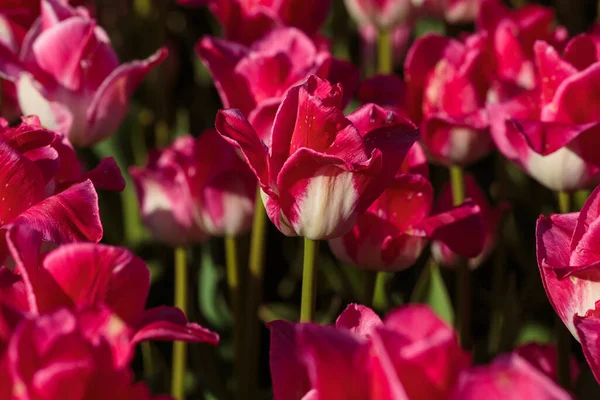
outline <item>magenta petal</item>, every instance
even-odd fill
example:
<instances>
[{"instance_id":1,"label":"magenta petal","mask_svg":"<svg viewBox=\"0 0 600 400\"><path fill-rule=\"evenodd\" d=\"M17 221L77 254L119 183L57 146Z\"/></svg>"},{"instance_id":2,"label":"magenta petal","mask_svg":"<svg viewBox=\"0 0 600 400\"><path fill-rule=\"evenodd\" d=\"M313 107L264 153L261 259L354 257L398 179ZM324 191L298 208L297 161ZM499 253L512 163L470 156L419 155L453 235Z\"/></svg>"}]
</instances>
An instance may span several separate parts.
<instances>
[{"instance_id":1,"label":"magenta petal","mask_svg":"<svg viewBox=\"0 0 600 400\"><path fill-rule=\"evenodd\" d=\"M589 34L584 33L575 36L568 42L564 50L564 59L571 63L576 68L581 71L587 68L599 60L598 47L593 36Z\"/></svg>"},{"instance_id":2,"label":"magenta petal","mask_svg":"<svg viewBox=\"0 0 600 400\"><path fill-rule=\"evenodd\" d=\"M472 200L467 199L462 205L448 211L434 215L424 220L415 227L414 233L422 229L425 235L434 239L442 242L446 245L454 252L462 256L469 258L473 258L477 256L482 252L485 241L485 230L483 218L481 214L479 206L475 204Z\"/></svg>"},{"instance_id":3,"label":"magenta petal","mask_svg":"<svg viewBox=\"0 0 600 400\"><path fill-rule=\"evenodd\" d=\"M102 237L103 231L99 215L98 200L97 195L90 180L72 186L64 191L47 198L29 208L11 222L15 225L26 225L41 233L43 240L58 244L80 241L98 242Z\"/></svg>"},{"instance_id":4,"label":"magenta petal","mask_svg":"<svg viewBox=\"0 0 600 400\"><path fill-rule=\"evenodd\" d=\"M520 133L525 137L528 143L534 151L542 155L548 155L553 153L570 143L578 137L594 128L600 126L599 122L593 122L586 124L575 125L575 124L537 121L523 120L514 120L515 125Z\"/></svg>"},{"instance_id":5,"label":"magenta petal","mask_svg":"<svg viewBox=\"0 0 600 400\"><path fill-rule=\"evenodd\" d=\"M361 82L357 95L358 100L364 103L374 103L394 110L398 112L403 109L406 95L406 84L401 78L395 75L376 75Z\"/></svg>"},{"instance_id":6,"label":"magenta petal","mask_svg":"<svg viewBox=\"0 0 600 400\"><path fill-rule=\"evenodd\" d=\"M600 382L600 317L596 315L585 316L580 316L576 315L574 318L574 323L586 360L592 371L597 381Z\"/></svg>"},{"instance_id":7,"label":"magenta petal","mask_svg":"<svg viewBox=\"0 0 600 400\"><path fill-rule=\"evenodd\" d=\"M105 304L124 321L129 322L135 319L144 309L149 290L150 280L149 270L141 259L126 249L98 244L79 243L62 246L48 254L44 260L43 266L62 290L79 309L100 304Z\"/></svg>"},{"instance_id":8,"label":"magenta petal","mask_svg":"<svg viewBox=\"0 0 600 400\"><path fill-rule=\"evenodd\" d=\"M212 345L216 345L219 341L219 335L197 324L188 322L186 316L180 309L172 307L161 306L144 311L141 315L139 321L135 324L136 331L131 340L133 344L146 340L166 340L168 341L177 340L189 342L203 342Z\"/></svg>"},{"instance_id":9,"label":"magenta petal","mask_svg":"<svg viewBox=\"0 0 600 400\"><path fill-rule=\"evenodd\" d=\"M27 299L28 311L38 313L38 297L36 291L36 276L31 276L36 274L39 265L40 251L42 243L40 234L25 226L15 226L9 230L6 236L7 244L16 266L16 271L18 271L23 280L25 296L22 297Z\"/></svg>"},{"instance_id":10,"label":"magenta petal","mask_svg":"<svg viewBox=\"0 0 600 400\"><path fill-rule=\"evenodd\" d=\"M340 314L336 320L336 328L341 329L346 329L356 335L367 338L369 336L374 332L376 328L383 325L381 319L374 311L367 307L359 304L349 304L344 311Z\"/></svg>"},{"instance_id":11,"label":"magenta petal","mask_svg":"<svg viewBox=\"0 0 600 400\"><path fill-rule=\"evenodd\" d=\"M534 46L534 50L536 61L540 76L541 98L543 105L550 103L553 99L556 92L561 83L570 76L578 72L576 68L561 59L557 51L547 43L542 41L537 41Z\"/></svg>"},{"instance_id":12,"label":"magenta petal","mask_svg":"<svg viewBox=\"0 0 600 400\"><path fill-rule=\"evenodd\" d=\"M306 369L299 357L296 333L296 324L284 321L273 321L267 325L270 332L270 350L269 355L271 376L273 389L273 395L275 400L296 400L305 399L304 395L308 393L311 388Z\"/></svg>"},{"instance_id":13,"label":"magenta petal","mask_svg":"<svg viewBox=\"0 0 600 400\"><path fill-rule=\"evenodd\" d=\"M233 109L227 110L220 110L216 116L215 127L218 133L227 141L240 149L248 165L256 176L264 191L270 192L268 175L269 167L267 163L267 158L268 150L264 143L261 141L253 128L239 110Z\"/></svg>"},{"instance_id":14,"label":"magenta petal","mask_svg":"<svg viewBox=\"0 0 600 400\"><path fill-rule=\"evenodd\" d=\"M360 358L362 342L349 333L331 327L306 324L297 325L297 334L300 354L306 366L312 386L318 393L319 398L331 400L364 399L369 398L369 392L368 381L364 379L364 370Z\"/></svg>"},{"instance_id":15,"label":"magenta petal","mask_svg":"<svg viewBox=\"0 0 600 400\"><path fill-rule=\"evenodd\" d=\"M110 157L107 157L100 160L100 163L92 170L83 174L82 179L90 179L96 188L111 191L122 191L125 189L126 183L121 171L114 158Z\"/></svg>"},{"instance_id":16,"label":"magenta petal","mask_svg":"<svg viewBox=\"0 0 600 400\"><path fill-rule=\"evenodd\" d=\"M3 44L0 44L0 77L7 80L16 81L21 72L25 71L25 67L15 52Z\"/></svg>"},{"instance_id":17,"label":"magenta petal","mask_svg":"<svg viewBox=\"0 0 600 400\"><path fill-rule=\"evenodd\" d=\"M127 111L130 97L137 87L150 71L165 60L168 55L168 50L163 47L147 59L124 64L115 69L102 83L96 92L87 110L87 129L75 137L71 136L71 141L77 146L88 146L104 139L115 132L123 119Z\"/></svg>"}]
</instances>

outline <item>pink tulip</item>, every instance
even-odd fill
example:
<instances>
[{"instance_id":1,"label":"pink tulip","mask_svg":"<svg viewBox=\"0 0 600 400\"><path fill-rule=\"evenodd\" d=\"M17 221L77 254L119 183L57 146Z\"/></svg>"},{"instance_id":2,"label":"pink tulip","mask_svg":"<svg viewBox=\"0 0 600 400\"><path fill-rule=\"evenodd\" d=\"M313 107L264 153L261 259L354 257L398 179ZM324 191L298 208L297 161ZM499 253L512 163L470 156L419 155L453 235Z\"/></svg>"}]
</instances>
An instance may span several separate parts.
<instances>
[{"instance_id":1,"label":"pink tulip","mask_svg":"<svg viewBox=\"0 0 600 400\"><path fill-rule=\"evenodd\" d=\"M587 35L581 35L574 38L568 43L562 57L554 47L543 41L537 41L534 47L536 64L540 77L539 89L527 92L507 102L490 106L489 111L492 121L492 133L497 146L504 155L545 186L556 191L572 191L593 186L600 180L600 158L594 149L597 143L596 137L600 134L600 114L596 111L600 105L596 97L595 85L600 84L600 63L596 54L595 40Z\"/></svg>"},{"instance_id":2,"label":"pink tulip","mask_svg":"<svg viewBox=\"0 0 600 400\"><path fill-rule=\"evenodd\" d=\"M485 262L495 247L497 239L499 224L504 213L509 207L508 203L503 203L496 207L492 207L487 198L472 176L468 175L465 178L465 192L467 197L477 206L481 213L482 231L478 233L473 233L473 236L480 235L480 240L482 240L482 247L479 247L479 252L467 257L472 258L468 261L470 268L474 269ZM434 258L439 264L453 266L458 262L459 255L465 256L462 254L457 254L448 244L441 240L437 240L432 243L431 251ZM442 214L453 208L452 193L450 185L446 183L434 208L434 212ZM460 235L460 241L470 241Z\"/></svg>"},{"instance_id":3,"label":"pink tulip","mask_svg":"<svg viewBox=\"0 0 600 400\"><path fill-rule=\"evenodd\" d=\"M358 78L358 71L351 64L333 58L328 51L318 48L312 40L298 29L284 28L273 31L249 47L242 46L238 43L210 37L203 38L196 47L196 51L203 62L211 71L224 108L237 108L247 118L265 143L270 144L270 135L275 114L285 94L290 88L303 82L309 75L314 74L334 82L341 82L347 94L345 104L349 101Z\"/></svg>"},{"instance_id":4,"label":"pink tulip","mask_svg":"<svg viewBox=\"0 0 600 400\"><path fill-rule=\"evenodd\" d=\"M331 0L307 0L300 2L296 0L260 0L256 1L234 0L177 0L180 4L188 6L198 6L207 5L220 23L224 30L227 39L245 44L250 44L259 39L271 30L282 27L294 27L300 29L309 36L315 36L327 18L331 8Z\"/></svg>"},{"instance_id":5,"label":"pink tulip","mask_svg":"<svg viewBox=\"0 0 600 400\"><path fill-rule=\"evenodd\" d=\"M152 69L167 57L167 50L163 48L146 60L133 62L120 65L106 33L82 8L75 9L59 0L42 0L40 20L29 30L18 60L15 56L0 54L0 66L4 75L9 77L16 83L18 100L24 114L37 114L45 127L64 132L75 146L90 146L108 137L117 130L127 111L129 98L137 86Z\"/></svg>"},{"instance_id":6,"label":"pink tulip","mask_svg":"<svg viewBox=\"0 0 600 400\"><path fill-rule=\"evenodd\" d=\"M509 8L500 0L483 0L481 5L476 24L478 29L487 32L493 43L493 52L496 68L496 76L502 84L527 89L531 89L537 85L537 80L534 62L533 44L537 40L545 40L558 47L564 46L568 37L568 33L564 27L554 27L555 16L552 8L538 5L528 5L514 10Z\"/></svg>"},{"instance_id":7,"label":"pink tulip","mask_svg":"<svg viewBox=\"0 0 600 400\"><path fill-rule=\"evenodd\" d=\"M413 8L410 0L345 0L346 7L350 15L352 16L359 26L372 26L378 29L391 29L404 22L409 18Z\"/></svg>"},{"instance_id":8,"label":"pink tulip","mask_svg":"<svg viewBox=\"0 0 600 400\"><path fill-rule=\"evenodd\" d=\"M213 130L206 130L197 140L190 136L185 136L177 139L170 148L152 153L147 166L142 168L133 167L130 171L134 181L144 222L155 238L165 243L176 244L200 242L209 236L241 235L249 230L252 220L256 190L256 180L252 172L239 157L235 150Z\"/></svg>"},{"instance_id":9,"label":"pink tulip","mask_svg":"<svg viewBox=\"0 0 600 400\"><path fill-rule=\"evenodd\" d=\"M313 240L333 238L347 233L355 223L358 216L364 212L392 181L408 151L418 136L417 130L408 121L400 119L392 112L385 114L383 126L370 128L370 118L377 118L387 112L373 105L365 105L345 118L342 108L342 90L340 85L333 85L315 76L311 76L306 82L289 90L279 108L273 125L271 146L267 147L239 110L221 110L217 115L216 128L219 133L242 151L245 159L258 178L268 216L280 231L289 236L303 236Z\"/></svg>"},{"instance_id":10,"label":"pink tulip","mask_svg":"<svg viewBox=\"0 0 600 400\"><path fill-rule=\"evenodd\" d=\"M493 71L490 67L486 34L476 34L470 36L463 42L437 35L427 35L418 39L410 49L405 62L405 76L407 84L407 106L411 117L416 121L422 121L421 129L422 141L431 160L446 166L454 165L467 166L488 154L493 148L485 105Z\"/></svg>"},{"instance_id":11,"label":"pink tulip","mask_svg":"<svg viewBox=\"0 0 600 400\"><path fill-rule=\"evenodd\" d=\"M49 314L37 317L26 317L17 324L0 361L0 396L4 399L35 400L40 399L57 400L61 399L84 400L103 400L107 399L122 400L167 400L167 396L153 397L143 383L133 383L134 374L127 366L115 366L111 359L111 352L105 340L99 340L89 335L101 322L102 316L73 312L63 308ZM121 340L121 333L118 323L111 322L111 339L115 341Z\"/></svg>"},{"instance_id":12,"label":"pink tulip","mask_svg":"<svg viewBox=\"0 0 600 400\"><path fill-rule=\"evenodd\" d=\"M150 286L150 273L144 262L126 249L90 243L65 245L40 257L40 236L30 230L14 228L8 234L9 246L16 264L16 272L2 270L0 284L5 290L5 294L0 297L0 303L5 304L23 315L45 315L65 307L90 318L97 325L88 332L97 340L105 339L112 350L112 355L115 365L124 366L132 359L136 343L145 340L178 340L218 344L218 335L194 323L190 323L182 311L176 308L163 306L144 310ZM111 335L118 333L123 336L116 341Z\"/></svg>"},{"instance_id":13,"label":"pink tulip","mask_svg":"<svg viewBox=\"0 0 600 400\"><path fill-rule=\"evenodd\" d=\"M528 400L532 399L547 400L572 400L573 398L570 394L559 386L551 379L517 354L513 353L504 355L497 358L489 365L474 367L462 373L454 390L448 399L453 400L477 400L481 399L498 400L510 399L517 400Z\"/></svg>"},{"instance_id":14,"label":"pink tulip","mask_svg":"<svg viewBox=\"0 0 600 400\"><path fill-rule=\"evenodd\" d=\"M526 360L545 374L554 381L558 381L558 368L557 349L556 345L549 344L530 343L522 345L514 349L513 352ZM571 381L574 387L579 376L580 370L577 359L571 354L570 363Z\"/></svg>"},{"instance_id":15,"label":"pink tulip","mask_svg":"<svg viewBox=\"0 0 600 400\"><path fill-rule=\"evenodd\" d=\"M465 257L475 257L481 252L483 245L483 222L479 213L479 207L472 202L468 202L457 208L437 214L431 215L433 200L433 187L425 176L414 174L405 174L401 170L391 184L367 210L364 214L359 216L356 224L350 232L343 236L329 240L330 247L337 258L366 269L383 270L396 270L408 268L417 260L429 239L433 238L443 242ZM384 125L387 112L380 108L373 108L379 113L370 118L367 129L373 129Z\"/></svg>"},{"instance_id":16,"label":"pink tulip","mask_svg":"<svg viewBox=\"0 0 600 400\"><path fill-rule=\"evenodd\" d=\"M281 321L270 322L271 342L270 361L275 399L329 399L333 400L342 399L398 400L405 399L441 399L449 392L461 371L470 364L470 356L457 344L455 332L426 307L414 305L400 308L390 312L383 322L371 309L352 303L338 318L334 327L305 324L294 324Z\"/></svg>"},{"instance_id":17,"label":"pink tulip","mask_svg":"<svg viewBox=\"0 0 600 400\"><path fill-rule=\"evenodd\" d=\"M2 239L0 246L0 260L4 261L7 255L4 237L7 230L13 227L28 227L41 233L43 241L55 244L82 241L98 242L102 237L103 229L100 221L97 196L94 186L114 190L123 190L125 183L113 159L104 159L95 170L84 173L72 148L63 136L52 131L42 129L37 118L32 117L24 119L17 128L9 128L5 120L0 121L0 161L1 167L0 182L3 192L0 202L0 229Z\"/></svg>"},{"instance_id":18,"label":"pink tulip","mask_svg":"<svg viewBox=\"0 0 600 400\"><path fill-rule=\"evenodd\" d=\"M600 194L600 188L596 188L579 212L567 214L555 214L548 217L542 216L538 219L536 233L537 259L540 272L546 293L556 312L577 340L581 342L584 354L596 378L600 383L600 350L599 345L600 319L597 305L600 298L600 284L596 278L600 259L598 247L598 225Z\"/></svg>"}]
</instances>

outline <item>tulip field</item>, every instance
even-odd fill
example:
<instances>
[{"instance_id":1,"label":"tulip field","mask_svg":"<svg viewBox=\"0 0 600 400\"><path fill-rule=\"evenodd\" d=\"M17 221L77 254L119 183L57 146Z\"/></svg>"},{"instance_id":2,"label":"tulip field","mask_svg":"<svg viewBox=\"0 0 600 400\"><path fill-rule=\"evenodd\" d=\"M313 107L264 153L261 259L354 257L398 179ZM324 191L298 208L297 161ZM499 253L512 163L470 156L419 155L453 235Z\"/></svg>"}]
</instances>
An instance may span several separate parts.
<instances>
[{"instance_id":1,"label":"tulip field","mask_svg":"<svg viewBox=\"0 0 600 400\"><path fill-rule=\"evenodd\" d=\"M0 400L590 400L600 398L600 1L589 0L0 0Z\"/></svg>"}]
</instances>

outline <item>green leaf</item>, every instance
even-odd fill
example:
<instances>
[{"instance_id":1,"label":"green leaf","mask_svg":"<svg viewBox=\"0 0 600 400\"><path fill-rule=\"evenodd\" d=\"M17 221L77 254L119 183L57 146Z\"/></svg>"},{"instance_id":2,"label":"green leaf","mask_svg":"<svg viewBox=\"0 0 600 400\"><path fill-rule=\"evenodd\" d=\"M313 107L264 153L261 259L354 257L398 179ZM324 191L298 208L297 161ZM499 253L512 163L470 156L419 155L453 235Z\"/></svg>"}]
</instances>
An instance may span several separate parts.
<instances>
[{"instance_id":1,"label":"green leaf","mask_svg":"<svg viewBox=\"0 0 600 400\"><path fill-rule=\"evenodd\" d=\"M553 335L553 331L551 327L543 325L537 322L529 321L523 325L518 335L517 344L524 344L529 342L546 343L551 343Z\"/></svg>"},{"instance_id":2,"label":"green leaf","mask_svg":"<svg viewBox=\"0 0 600 400\"><path fill-rule=\"evenodd\" d=\"M415 286L410 299L411 303L421 303L428 304L438 316L451 325L454 323L454 312L449 294L438 266L432 262L428 262L424 268Z\"/></svg>"},{"instance_id":3,"label":"green leaf","mask_svg":"<svg viewBox=\"0 0 600 400\"><path fill-rule=\"evenodd\" d=\"M444 23L438 20L423 18L416 21L414 31L417 38L424 35L428 33L434 33L442 35L446 34L445 33L445 28Z\"/></svg>"},{"instance_id":4,"label":"green leaf","mask_svg":"<svg viewBox=\"0 0 600 400\"><path fill-rule=\"evenodd\" d=\"M205 243L202 247L201 256L201 264L198 276L198 285L199 290L198 297L198 303L201 312L213 328L222 329L232 325L233 319L224 295L222 291L219 291L220 283L225 279L223 269L216 265L210 251L209 244Z\"/></svg>"}]
</instances>

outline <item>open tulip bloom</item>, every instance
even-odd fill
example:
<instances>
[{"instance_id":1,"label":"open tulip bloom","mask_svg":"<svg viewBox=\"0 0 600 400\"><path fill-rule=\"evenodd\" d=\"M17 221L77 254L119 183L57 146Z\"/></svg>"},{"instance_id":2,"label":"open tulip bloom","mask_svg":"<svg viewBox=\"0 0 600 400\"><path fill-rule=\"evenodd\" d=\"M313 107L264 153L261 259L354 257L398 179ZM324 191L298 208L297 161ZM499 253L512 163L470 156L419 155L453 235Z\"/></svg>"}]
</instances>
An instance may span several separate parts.
<instances>
[{"instance_id":1,"label":"open tulip bloom","mask_svg":"<svg viewBox=\"0 0 600 400\"><path fill-rule=\"evenodd\" d=\"M328 239L345 234L352 228L358 216L364 212L392 181L409 149L418 137L417 129L409 122L374 105L365 105L346 117L342 110L342 88L312 75L306 82L289 90L280 105L273 125L271 144L268 148L239 110L223 110L218 113L215 126L218 132L240 150L259 182L268 216L281 232L289 236L303 236L311 240Z\"/></svg>"}]
</instances>

